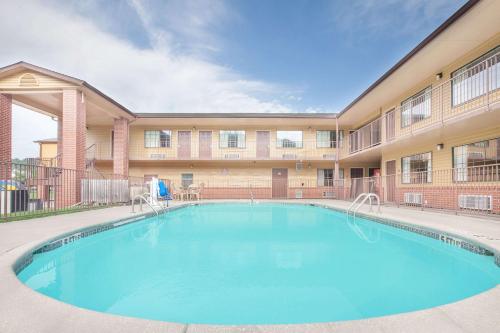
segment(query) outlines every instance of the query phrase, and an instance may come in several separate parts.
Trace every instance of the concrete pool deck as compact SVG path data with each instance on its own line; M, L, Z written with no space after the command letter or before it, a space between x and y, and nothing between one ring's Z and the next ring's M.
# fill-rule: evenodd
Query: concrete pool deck
M341 322L295 325L275 325L223 326L171 323L112 315L79 308L42 295L23 285L17 278L12 268L16 260L33 248L55 237L78 229L116 220L138 216L145 213L131 213L130 206L116 207L0 224L0 332L182 332L380 332L498 332L500 325L500 285L488 291L460 301L429 309L401 314L368 319ZM382 214L370 213L365 209L360 211L364 214L386 219L396 220L402 223L421 227L470 241L485 248L499 256L500 252L500 220L492 218L450 215L436 212L392 207L382 207ZM284 200L281 202L300 203L310 203L340 209L346 209L350 202L330 200ZM172 202L171 207L185 205L193 202ZM226 202L232 200L203 200L202 202ZM143 212L149 212L146 206Z

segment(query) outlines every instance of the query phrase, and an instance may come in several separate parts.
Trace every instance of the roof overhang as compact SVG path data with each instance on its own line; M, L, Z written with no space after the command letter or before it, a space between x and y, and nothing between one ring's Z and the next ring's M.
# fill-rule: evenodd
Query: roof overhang
M371 85L358 97L339 113L339 122L344 126L355 126L380 112L379 108L389 103L394 96L398 96L413 88L417 82L421 82L440 72L448 65L498 34L500 25L498 15L500 11L500 2L493 0L470 0L376 81Z

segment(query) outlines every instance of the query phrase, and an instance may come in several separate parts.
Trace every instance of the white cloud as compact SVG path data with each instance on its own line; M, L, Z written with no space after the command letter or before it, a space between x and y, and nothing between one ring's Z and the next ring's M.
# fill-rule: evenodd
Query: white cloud
M276 112L291 111L288 107L274 101L280 90L278 86L265 82L247 79L227 68L190 55L175 53L168 45L169 38L161 38L162 30L158 30L147 24L149 31L160 45L151 49L139 49L131 43L100 30L88 19L76 16L69 16L57 7L48 7L37 2L25 1L17 3L12 2L4 4L3 11L15 14L4 17L0 24L0 39L4 45L9 45L0 52L0 63L5 64L23 60L81 78L89 82L136 112ZM145 17L149 15L143 10L141 15ZM166 43L168 47L162 47L160 43ZM21 15L23 24L19 25ZM143 18L146 23L148 18Z
M453 9L456 9L466 1L432 0L352 0L347 3L337 2L333 7L334 15L333 15L335 26L353 35L357 35L359 39L368 38L383 33L398 36L418 33L423 29L428 30L428 25L436 21L436 19L445 19Z
M215 45L206 28L212 25L225 12L220 2L209 11L203 11L202 2L188 1L192 8L188 8L171 24L178 25L177 31L168 31L166 27L155 23L159 19L151 14L151 9L138 0L130 0L154 46L148 49L139 48L129 41L102 30L89 18L79 15L68 6L59 6L55 3L31 1L8 2L2 3L2 19L0 23L0 38L3 46L0 55L0 67L22 60L80 78L90 83L135 112L294 112L291 108L278 100L285 94L282 87L271 83L245 78L238 73L197 56L197 52L179 52L172 35L183 34L185 38L192 37L199 46L204 39L208 41L204 48ZM175 1L165 15L171 18L176 16L175 10L183 2ZM29 129L18 123L14 129L17 133L30 133ZM30 141L38 138L30 137Z

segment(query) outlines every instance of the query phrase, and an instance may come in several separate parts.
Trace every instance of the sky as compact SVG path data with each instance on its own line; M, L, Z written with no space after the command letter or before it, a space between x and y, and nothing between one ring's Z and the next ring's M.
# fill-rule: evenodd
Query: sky
M93 0L30 0L16 1L1 0L0 23L0 67L22 60L85 80L134 112L338 112L355 98L460 7L464 0L219 0L131 0L115 1ZM15 106L14 111L14 157L37 156L37 147L32 140L56 136L56 122Z

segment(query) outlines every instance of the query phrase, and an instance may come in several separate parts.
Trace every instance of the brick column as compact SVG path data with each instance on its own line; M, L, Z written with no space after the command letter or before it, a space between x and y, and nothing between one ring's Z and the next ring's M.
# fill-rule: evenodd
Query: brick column
M6 95L0 94L0 162L10 162L12 158L12 99L10 95Z
M61 166L63 170L59 180L60 195L58 195L58 208L63 208L76 203L80 202L80 194L81 180L84 176L85 172L86 127L86 107L83 94L75 89L67 89L63 91L61 142L62 161Z
M0 94L0 180L6 180L11 178L11 167L10 163L12 159L12 98L10 95L6 95Z
M57 167L61 167L62 159L62 155L59 154L62 154L62 114L57 120L57 137L58 141L57 142L57 155L55 156L58 156L56 163Z
M113 148L114 146L113 155L113 173L124 177L128 177L129 160L128 158L129 146L128 148L129 138L129 124L127 119L121 118L114 120L114 135Z

